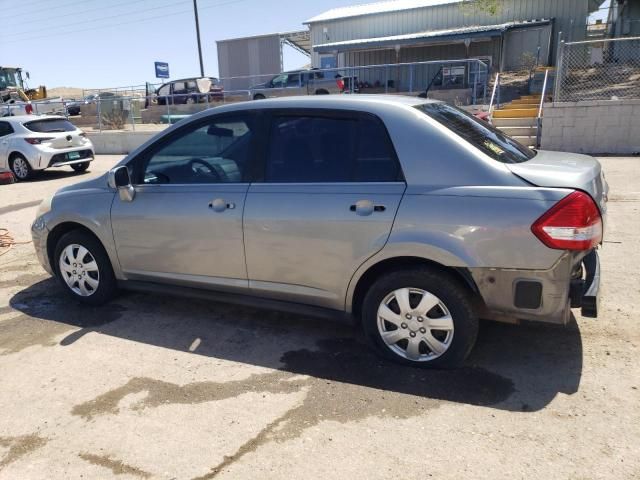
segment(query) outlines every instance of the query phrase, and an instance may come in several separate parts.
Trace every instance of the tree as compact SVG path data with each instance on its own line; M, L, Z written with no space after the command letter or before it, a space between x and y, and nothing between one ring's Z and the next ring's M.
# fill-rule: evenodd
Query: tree
M485 13L492 16L495 16L501 12L503 6L504 0L464 0L461 4L461 8L465 11L466 14L477 13Z

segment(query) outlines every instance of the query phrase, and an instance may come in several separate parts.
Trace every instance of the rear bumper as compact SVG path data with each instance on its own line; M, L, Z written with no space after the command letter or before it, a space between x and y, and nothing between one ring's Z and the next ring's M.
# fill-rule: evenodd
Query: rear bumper
M485 311L481 314L497 320L510 321L525 320L561 324L565 324L570 320L571 308L582 308L582 316L597 318L600 292L600 271L597 251L594 249L585 256L575 253L565 253L550 270L516 270L483 268L469 269L484 303ZM586 274L578 278L574 278L581 265Z
M597 318L599 310L600 290L600 278L601 280L599 258L597 250L592 250L583 260L583 267L585 271L585 278L572 281L570 296L571 296L571 304L572 308L581 308L582 317Z
M54 167L59 167L76 164L88 162L92 161L94 158L93 150L89 149L83 149L77 150L66 151L63 153L59 153L52 156L49 161L47 168ZM79 154L80 158L69 160L67 156L70 153L75 153Z

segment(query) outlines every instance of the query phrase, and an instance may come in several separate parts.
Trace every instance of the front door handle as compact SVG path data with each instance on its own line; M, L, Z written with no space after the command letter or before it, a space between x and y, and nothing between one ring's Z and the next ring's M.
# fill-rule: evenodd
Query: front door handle
M235 204L231 202L232 203L227 203L224 199L218 198L209 203L209 208L210 208L216 212L222 212L228 209L233 209L235 208Z
M387 208L383 205L375 205L372 201L368 200L361 200L350 206L350 211L354 212L358 215L363 216L367 216L375 212L384 212Z

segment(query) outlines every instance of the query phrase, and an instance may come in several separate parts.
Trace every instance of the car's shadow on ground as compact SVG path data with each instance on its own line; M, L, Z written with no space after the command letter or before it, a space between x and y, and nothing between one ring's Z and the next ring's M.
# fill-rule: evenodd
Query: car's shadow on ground
M63 168L65 169L49 169L41 171L34 172L33 176L25 182L32 183L36 183L46 181L56 180L71 177L77 177L80 182L86 175L91 173L91 169L83 172L76 172L72 169L68 167Z
M514 411L534 411L545 407L558 393L573 394L577 392L582 372L582 346L580 332L575 320L565 327L546 325L511 325L483 322L477 344L465 367L450 371L424 370L400 366L381 360L366 347L358 330L342 324L273 312L194 300L141 294L124 294L112 303L98 308L87 307L71 301L53 279L45 279L29 286L12 297L10 308L21 311L22 333L27 329L59 339L66 325L80 328L68 333L58 344L65 346L80 341L87 333L94 332L142 343L214 358L255 365L378 390L384 392L484 406ZM41 337L33 342L47 345Z

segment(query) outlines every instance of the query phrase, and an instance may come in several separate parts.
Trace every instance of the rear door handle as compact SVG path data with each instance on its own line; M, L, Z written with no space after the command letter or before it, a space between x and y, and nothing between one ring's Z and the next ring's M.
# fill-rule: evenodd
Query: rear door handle
M363 216L367 216L375 212L384 212L387 208L383 205L377 205L369 200L361 200L350 206L350 211L354 212L359 215Z
M222 212L228 209L233 209L235 208L235 204L231 202L227 203L224 199L218 198L209 203L209 208L210 208L216 212Z

